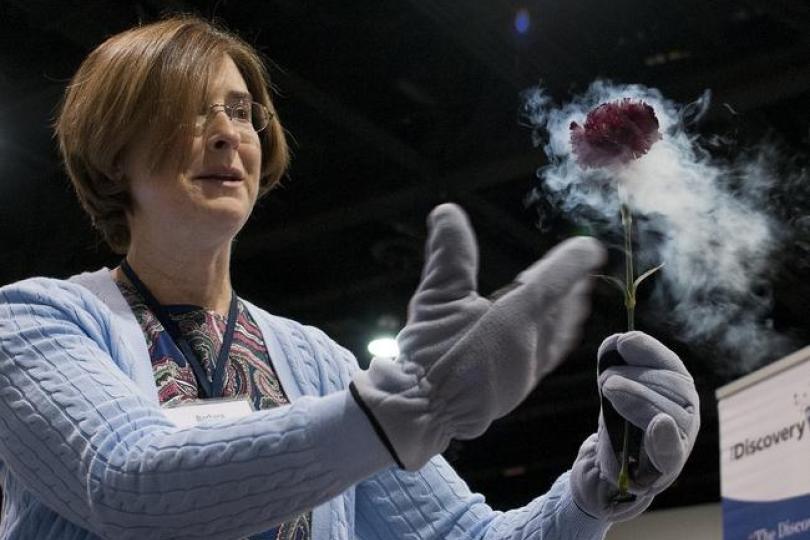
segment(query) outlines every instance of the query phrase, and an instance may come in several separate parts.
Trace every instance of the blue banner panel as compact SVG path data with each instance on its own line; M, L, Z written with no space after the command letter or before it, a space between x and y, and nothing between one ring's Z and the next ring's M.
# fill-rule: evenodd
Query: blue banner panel
M724 540L779 540L783 539L800 540L810 540L810 494L774 501L761 502L753 501L743 501L727 498L722 498L723 516Z

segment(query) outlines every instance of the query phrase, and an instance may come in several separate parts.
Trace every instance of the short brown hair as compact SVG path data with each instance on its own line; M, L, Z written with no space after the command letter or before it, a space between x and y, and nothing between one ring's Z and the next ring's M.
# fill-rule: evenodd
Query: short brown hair
M190 145L181 143L192 139L193 119L204 104L210 75L225 54L231 57L241 73L254 100L263 104L274 114L267 128L259 133L262 151L260 195L267 193L281 179L289 164L289 154L284 134L270 97L268 72L256 50L237 36L212 23L191 15L176 15L158 22L136 27L111 37L91 52L81 65L68 86L55 123L55 130L66 169L83 207L109 246L118 253L126 253L131 238L125 213L132 207L127 181L112 172L134 138L145 136L160 142L152 148L149 157L152 167L172 163L178 166L187 159Z

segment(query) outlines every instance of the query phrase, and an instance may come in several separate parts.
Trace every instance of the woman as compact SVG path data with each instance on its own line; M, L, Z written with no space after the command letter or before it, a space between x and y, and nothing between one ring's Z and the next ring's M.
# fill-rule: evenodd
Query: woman
M0 288L0 466L6 498L0 530L2 538L545 538L602 538L611 522L638 514L678 475L694 442L699 424L694 384L676 355L651 338L639 333L608 337L599 353L611 366L599 377L605 408L598 431L584 443L570 473L564 473L547 494L511 513L494 512L462 482L440 455L451 439L476 437L495 419L511 411L563 357L576 338L586 312L590 273L605 257L597 243L584 238L566 242L521 274L507 292L493 302L476 294L477 249L470 225L459 207L444 204L431 212L423 278L410 304L408 323L398 338L402 353L396 362L374 360L368 371L359 371L354 357L316 329L274 316L236 296L230 284L230 246L257 202L283 175L288 161L283 132L269 96L267 75L254 50L234 36L194 17L175 17L115 35L90 54L69 85L56 127L65 165L83 206L110 246L126 256L119 267L83 274L66 281L35 278ZM615 501L617 473L613 420L626 416L645 433L629 501Z

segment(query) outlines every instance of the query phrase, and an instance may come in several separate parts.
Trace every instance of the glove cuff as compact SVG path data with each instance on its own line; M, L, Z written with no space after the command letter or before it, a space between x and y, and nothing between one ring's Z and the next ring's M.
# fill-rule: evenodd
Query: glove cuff
M373 429L399 468L405 469L405 466L399 457L393 445L379 422L376 418L371 410L362 398L354 382L355 381L351 381L349 387L351 395L368 419Z
M381 441L387 448L398 465L405 470L418 470L433 457L446 449L452 436L452 420L446 417L450 412L440 401L431 396L430 385L419 366L402 356L396 361L374 358L368 370L357 373L350 385L351 393L374 427Z

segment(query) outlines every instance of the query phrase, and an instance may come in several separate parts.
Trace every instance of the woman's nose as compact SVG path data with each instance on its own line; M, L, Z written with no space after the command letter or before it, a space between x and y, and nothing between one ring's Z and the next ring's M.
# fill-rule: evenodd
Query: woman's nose
M207 133L207 145L210 150L215 150L219 151L229 149L237 150L241 139L240 134L229 117L224 110L213 111L208 120Z

